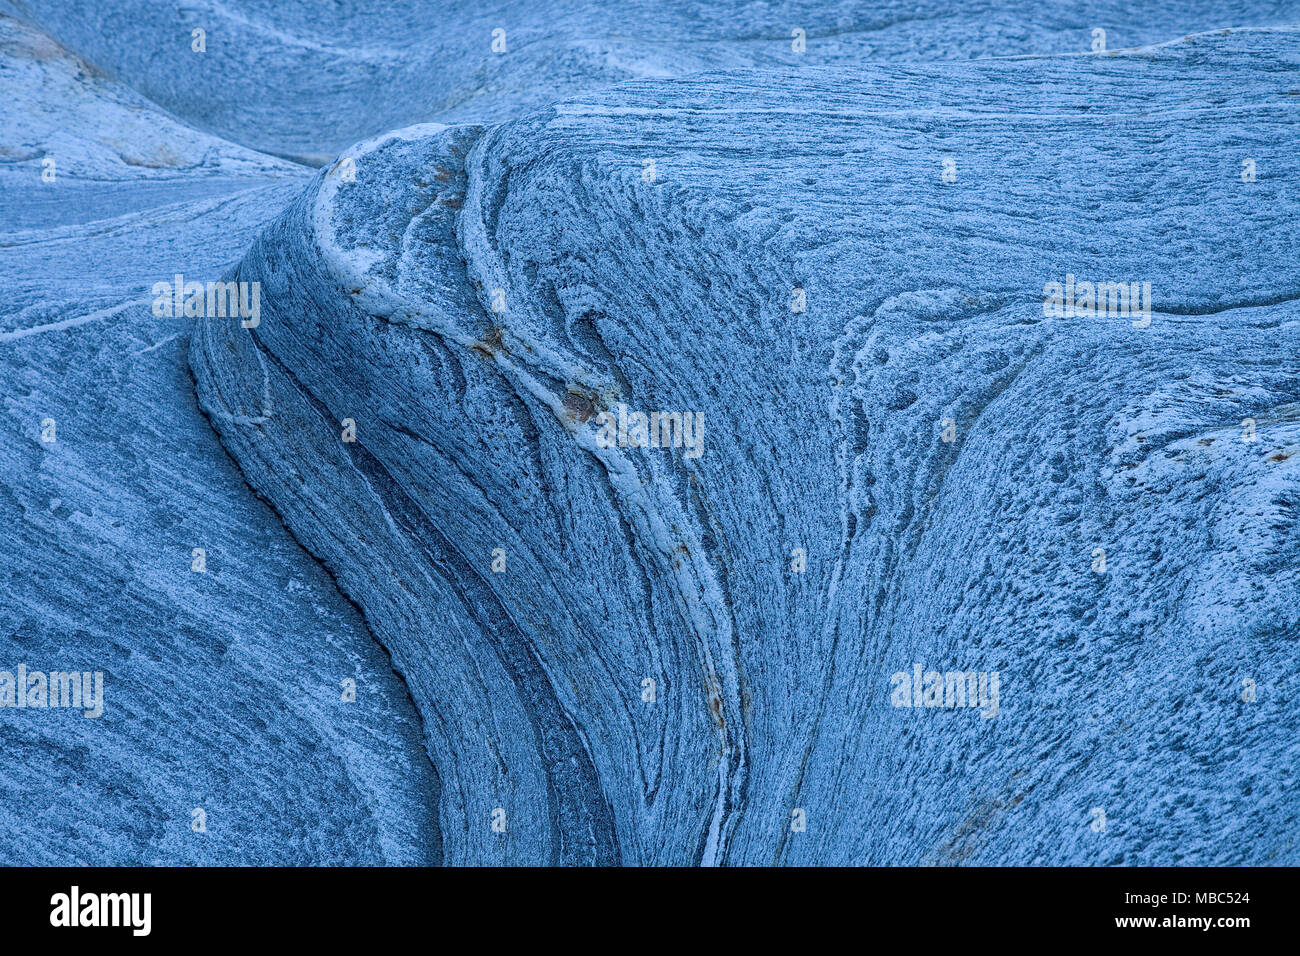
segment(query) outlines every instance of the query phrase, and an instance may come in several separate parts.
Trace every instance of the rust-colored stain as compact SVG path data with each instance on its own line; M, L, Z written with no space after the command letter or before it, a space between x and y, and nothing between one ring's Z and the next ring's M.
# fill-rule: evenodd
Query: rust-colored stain
M578 392L570 391L563 396L562 403L569 418L580 423L586 423L594 413L594 403L588 395Z
M471 347L476 351L488 358L494 357L497 353L506 351L502 344L502 332L499 327L493 326L481 342L473 343Z
M723 710L723 704L720 691L714 678L706 676L703 683L707 698L711 719L718 728L725 732L727 727Z

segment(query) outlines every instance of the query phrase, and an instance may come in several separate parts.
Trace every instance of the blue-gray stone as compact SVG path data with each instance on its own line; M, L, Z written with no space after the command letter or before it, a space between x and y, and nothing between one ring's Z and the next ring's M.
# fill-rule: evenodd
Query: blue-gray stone
M15 863L888 864L1296 864L1297 674L1300 669L1300 294L1295 279L1300 7L1294 3L766 3L299 4L256 0L203 4L0 1L0 280L0 378L5 398L0 466L0 853ZM103 714L5 706L5 674L18 668L104 672ZM154 286L184 279L257 284L257 316L175 315ZM637 447L638 413L652 413L677 446Z

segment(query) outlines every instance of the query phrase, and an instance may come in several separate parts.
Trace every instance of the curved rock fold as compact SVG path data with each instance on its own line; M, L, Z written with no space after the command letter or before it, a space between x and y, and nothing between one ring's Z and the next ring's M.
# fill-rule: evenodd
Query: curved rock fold
M1294 859L1295 783L1263 769L1294 764L1296 714L1285 710L1284 676L1246 713L1237 696L1242 677L1295 674L1300 626L1296 510L1300 494L1300 314L1292 204L1295 33L1231 31L1106 57L1046 57L844 71L714 73L593 93L497 126L409 126L350 148L257 240L232 277L262 283L261 325L200 321L190 355L200 402L247 478L358 606L411 689L441 781L442 852L447 863L1240 863ZM1000 675L996 700L963 710L898 707L890 679L916 670ZM1150 284L1150 316L1049 315L1043 291L1065 279ZM631 413L692 416L702 453L602 440L601 424ZM1086 824L1093 807L1105 807L1110 838L1099 842ZM1237 175L1243 155L1272 173L1247 186ZM1249 417L1259 440L1239 440Z

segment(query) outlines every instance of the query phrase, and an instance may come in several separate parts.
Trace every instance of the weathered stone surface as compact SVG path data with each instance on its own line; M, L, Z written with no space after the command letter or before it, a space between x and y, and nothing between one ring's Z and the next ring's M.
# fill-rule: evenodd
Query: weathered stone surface
M192 125L252 148L322 163L355 141L418 122L499 122L578 92L636 79L679 76L710 69L755 68L769 70L1089 51L1099 28L1110 51L1225 27L1269 26L1300 21L1295 0L1160 0L1137 5L1127 0L965 2L940 0L775 0L758 4L694 0L535 0L512 2L397 0L339 3L231 0L178 3L173 0L41 0L0 0L0 6L45 28L76 52ZM203 30L203 53L195 52L195 30Z
M1294 861L1296 717L1284 704L1297 667L1296 463L1300 418L1293 206L1296 33L1279 30L1217 33L1112 57L1050 57L792 74L740 71L591 93L494 128L419 126L350 149L356 183L331 168L252 246L237 275L264 287L263 324L201 323L191 353L201 403L249 479L358 605L413 690L441 776L443 845L451 862L800 863L1210 863ZM895 707L890 677L916 667L1000 674L1000 698L985 710ZM601 446L598 413L620 406L700 415L703 451ZM1151 316L1048 316L1044 286L1067 278L1151 283ZM1269 173L1243 183L1243 157ZM489 828L495 808L510 822L504 835Z
M1297 599L1296 450L1300 445L1295 143L1300 7L1286 3L639 3L421 4L1 2L0 39L0 385L0 668L104 670L105 713L0 707L0 856L23 863L1297 863ZM261 283L259 323L155 315L153 286L176 275ZM1066 314L1043 301L1065 279L1150 284L1150 316ZM606 447L605 411L690 413L687 448ZM898 706L915 670L972 674L984 706Z
M0 378L5 399L0 424L0 671L99 671L104 674L103 716L86 719L79 710L0 707L0 859L9 864L230 864L417 863L438 861L437 780L423 751L418 721L386 655L324 572L300 550L269 508L253 497L196 405L186 358L191 319L153 316L150 287L179 273L212 280L240 257L259 230L302 189L304 170L185 129L27 28L0 17L0 77L44 77L22 86L18 145L32 157L0 168L5 218L0 238ZM169 171L122 161L106 140L141 150L152 132L182 161ZM42 182L39 156L56 156L54 183ZM342 680L357 681L357 702L343 703ZM192 571L194 548L205 550L205 572ZM193 830L195 809L204 810L206 833ZM41 440L46 419L54 420L53 443Z

